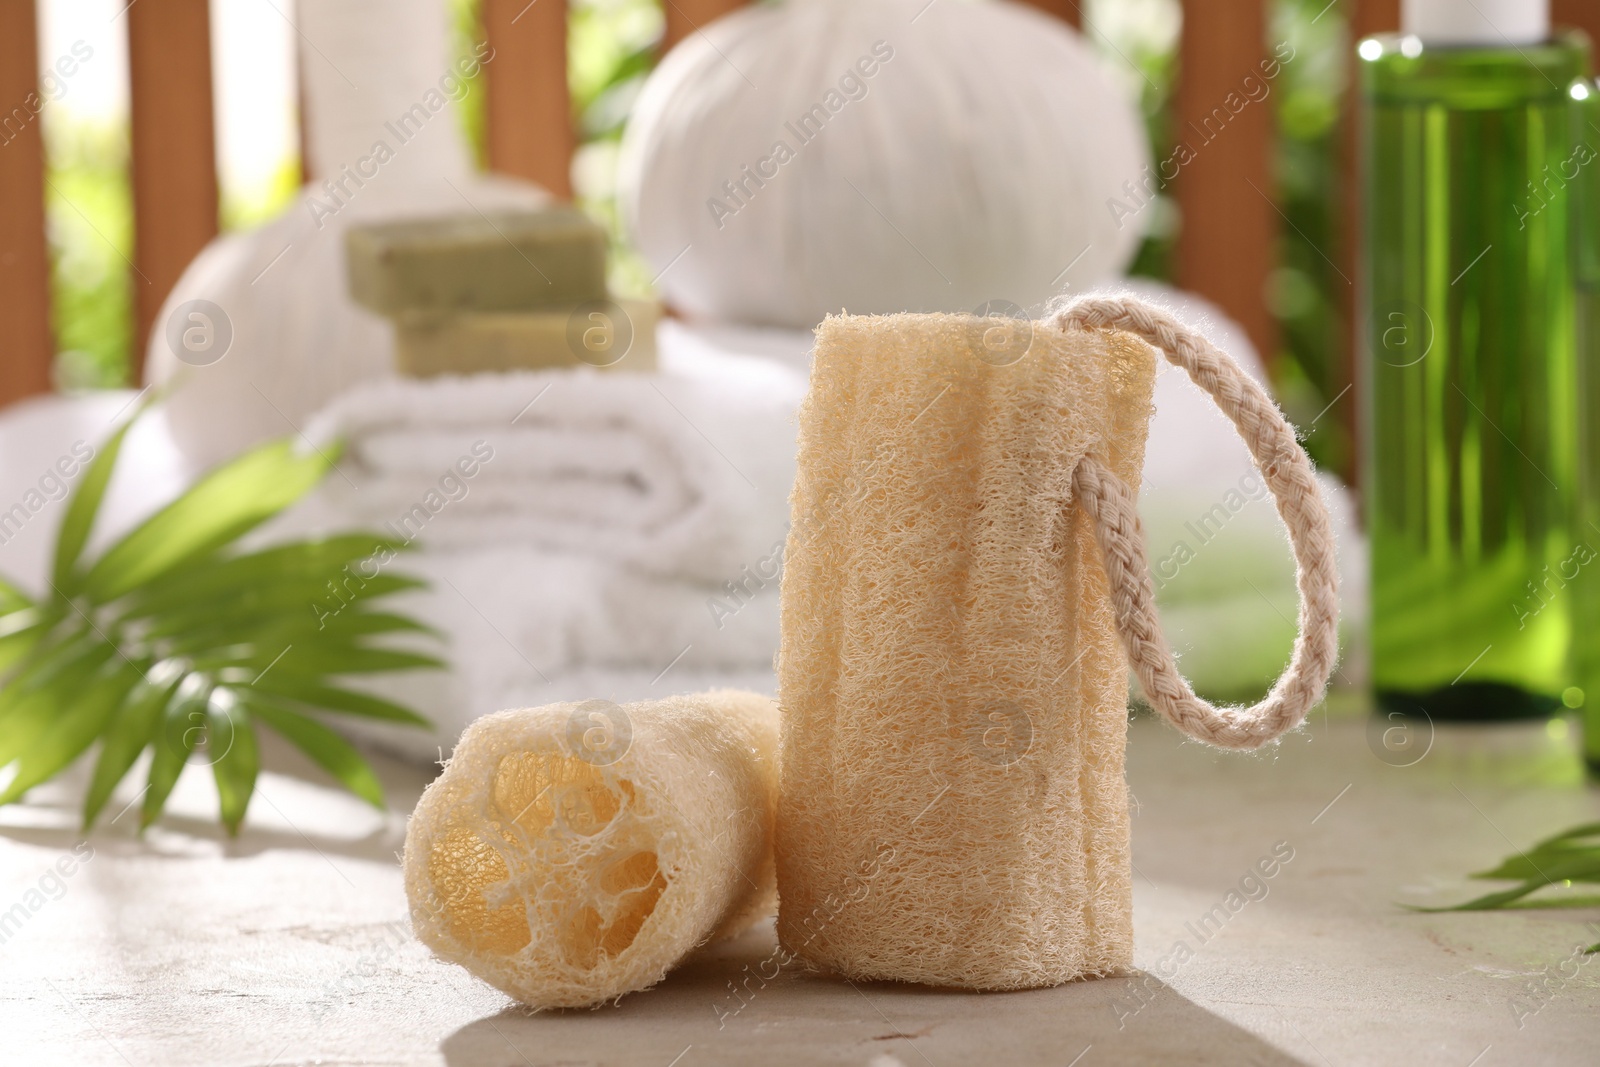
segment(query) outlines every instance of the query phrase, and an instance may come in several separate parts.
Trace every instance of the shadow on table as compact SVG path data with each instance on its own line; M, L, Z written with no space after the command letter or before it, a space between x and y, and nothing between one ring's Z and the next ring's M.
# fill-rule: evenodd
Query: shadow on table
M192 859L196 847L215 847L228 857L247 857L277 850L299 850L392 864L404 840L404 818L437 768L414 767L373 751L364 753L380 779L390 803L388 813L375 813L348 795L331 777L270 731L261 731L258 739L263 771L328 790L326 802L317 794L300 791L291 803L264 774L250 805L250 817L238 837L229 837L213 810L176 810L170 805L155 825L164 833L138 834L142 789L127 803L121 794L108 804L86 840L107 854ZM29 821L19 825L0 825L0 838L57 850L69 850L86 837L81 830L81 803L88 786L91 761L79 761L54 781L32 793L19 805L28 809ZM210 769L197 759L184 769L185 776L210 777ZM122 795L143 783L136 775L123 783Z
M773 972L774 940L768 924L735 941L698 954L655 988L607 1008L530 1013L513 1008L461 1027L440 1045L448 1067L501 1067L506 1064L570 1062L685 1067L713 1064L857 1064L878 1067L952 1066L966 1063L1073 1064L1093 1065L1170 1063L1298 1067L1304 1063L1198 1006L1149 975L1080 982L1051 989L987 994L886 983L855 983L816 976L791 965L764 983L758 974Z
M385 822L361 837L336 837L314 831L304 832L291 825L279 829L249 824L237 838L230 838L216 820L166 812L157 825L165 833L146 837L136 834L137 811L113 826L99 825L86 836L77 826L77 809L59 809L63 826L0 826L0 838L65 853L86 840L98 854L149 858L194 859L196 847L213 847L229 858L250 857L278 850L311 850L321 854L392 864L403 843L403 827Z

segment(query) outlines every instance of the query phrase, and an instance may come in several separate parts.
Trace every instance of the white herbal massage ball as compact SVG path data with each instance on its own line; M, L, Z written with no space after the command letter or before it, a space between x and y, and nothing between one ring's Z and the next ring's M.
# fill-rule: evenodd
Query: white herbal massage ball
M657 284L667 301L690 316L809 329L829 313L967 310L992 299L1032 306L1071 285L1080 289L1121 272L1136 251L1144 218L1118 218L1107 203L1147 180L1148 150L1137 109L1102 71L1093 50L1064 22L1014 3L910 0L793 0L779 5L750 5L693 34L666 57L642 90L624 141L619 182L622 208L636 244L660 276Z
M171 390L165 414L176 443L193 466L202 468L225 460L262 441L295 433L332 398L361 382L395 375L393 326L348 297L343 233L354 223L482 212L538 209L550 200L545 190L514 178L474 173L455 105L474 90L465 79L495 59L487 43L460 57L451 54L446 0L298 0L297 25L309 54L305 62L307 145L315 181L299 191L280 215L259 227L220 235L195 257L168 296L147 343L146 382Z

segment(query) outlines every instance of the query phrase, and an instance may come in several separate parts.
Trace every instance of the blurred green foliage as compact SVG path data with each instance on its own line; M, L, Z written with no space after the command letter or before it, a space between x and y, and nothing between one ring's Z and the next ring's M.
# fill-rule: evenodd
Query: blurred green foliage
M222 231L227 232L255 227L276 217L286 208L302 185L302 163L297 155L282 161L264 188L252 191L247 195L223 188L220 209Z
M615 178L621 137L636 96L654 65L665 22L659 0L573 0L569 22L569 81L581 146L574 165L574 184L579 204L606 227L611 240L610 287L619 294L638 296L649 294L653 272L627 243L615 193Z
M1281 328L1281 348L1273 368L1280 397L1298 425L1313 425L1306 443L1321 465L1345 471L1351 446L1339 412L1316 418L1348 385L1342 310L1351 282L1341 274L1340 124L1350 43L1341 5L1323 0L1273 0L1272 35L1296 48L1273 93L1278 122L1277 201L1288 221L1282 232L1281 264L1266 295ZM131 231L125 130L55 129L47 124L50 186L48 195L60 385L90 387L124 384L131 341ZM619 140L635 97L655 61L663 26L661 0L570 0L569 78L580 145L573 172L579 202L607 227L613 238L613 288L622 293L641 293L649 289L650 270L626 245L614 194ZM1174 145L1168 117L1177 64L1178 0L1093 0L1085 4L1092 39L1105 57L1108 71L1139 96L1155 158L1164 158ZM1131 272L1167 280L1181 220L1169 197L1152 210L1150 233L1137 254ZM288 161L268 194L245 203L224 197L223 222L230 229L258 224L281 209L299 183L299 161ZM479 164L486 160L484 89L480 72L458 110ZM482 36L478 0L450 0L456 50L464 56Z
M1285 65L1276 97L1279 135L1276 172L1278 205L1288 220L1280 239L1280 263L1266 296L1280 327L1280 352L1274 368L1278 396L1293 421L1306 432L1305 446L1321 467L1351 478L1353 457L1348 418L1352 403L1345 308L1353 306L1353 273L1339 265L1354 227L1344 226L1341 114L1345 101L1352 43L1340 7L1323 0L1277 0L1272 34L1295 48L1295 61Z
M127 386L134 337L132 208L126 125L96 125L58 121L48 114L45 126L47 164L46 213L52 276L52 322L58 350L54 374L57 387L68 391ZM286 159L268 186L246 198L223 191L220 214L223 230L248 229L277 215L300 187L300 160Z
M1171 108L1177 73L1177 47L1181 18L1179 0L1088 0L1083 7L1083 30L1102 58L1105 72L1136 98L1145 122L1151 160L1167 160L1176 144ZM1158 192L1154 205L1140 216L1148 231L1127 273L1169 281L1173 272L1172 257L1179 225L1178 210L1172 197Z
M480 169L488 169L486 134L487 115L484 72L480 65L471 76L462 78L468 90L456 106L457 113L472 154ZM481 0L449 0L452 38L451 47L457 59L467 59L475 54L476 45L486 37L480 16Z
M57 344L56 383L62 389L114 387L126 384L133 329L132 292L132 203L127 174L128 148L125 128L62 125L45 122L47 160L46 213L52 276L52 319Z

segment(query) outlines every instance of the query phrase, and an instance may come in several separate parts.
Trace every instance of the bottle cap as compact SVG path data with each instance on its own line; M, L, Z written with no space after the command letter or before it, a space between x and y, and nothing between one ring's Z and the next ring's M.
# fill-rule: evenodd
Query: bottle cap
M1402 33L1420 38L1427 45L1469 45L1489 47L1507 47L1534 44L1547 40L1550 34L1549 0L1402 0Z

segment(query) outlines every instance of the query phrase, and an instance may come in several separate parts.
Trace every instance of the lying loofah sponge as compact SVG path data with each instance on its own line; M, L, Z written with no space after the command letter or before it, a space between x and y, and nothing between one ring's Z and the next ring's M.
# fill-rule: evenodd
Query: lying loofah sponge
M778 934L786 949L845 976L989 989L1029 988L1122 971L1132 966L1129 810L1124 774L1127 654L1152 705L1190 734L1222 746L1254 747L1297 724L1325 687L1336 649L1332 539L1308 460L1265 393L1209 344L1136 300L1084 300L1048 324L948 315L830 318L818 329L810 393L800 413L800 455L783 579L779 668L784 770L776 839L780 902ZM1241 428L1281 506L1301 561L1302 633L1291 669L1260 708L1217 710L1196 700L1174 668L1156 619L1135 502L1152 393L1155 354L1142 338L1155 341L1208 389Z
M776 797L777 707L770 698L751 693L722 691L619 706L602 700L501 712L478 720L465 731L443 773L423 794L409 825L402 867L416 935L435 952L533 1008L592 1006L655 984L693 948L711 939L735 935L772 910L775 895L771 837Z

